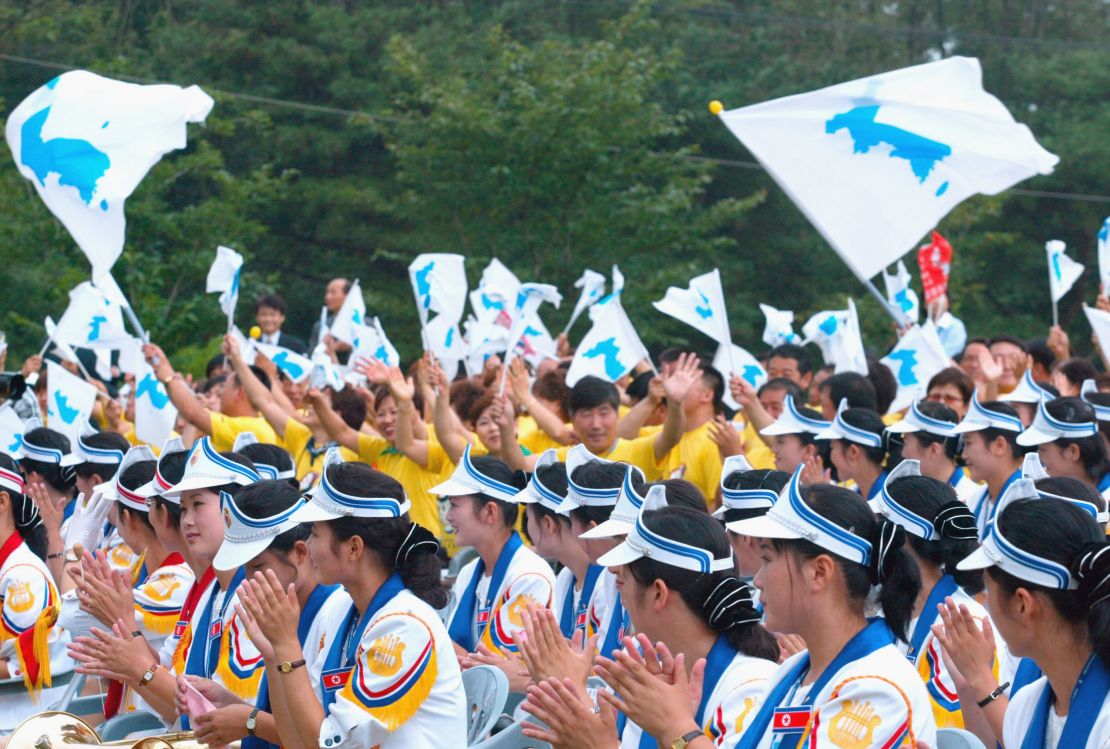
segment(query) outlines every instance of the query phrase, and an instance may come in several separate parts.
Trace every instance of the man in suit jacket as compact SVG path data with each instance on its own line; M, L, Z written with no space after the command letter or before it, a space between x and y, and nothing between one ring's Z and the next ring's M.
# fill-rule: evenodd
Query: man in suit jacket
M283 347L298 354L304 355L308 352L304 341L288 334L284 333L281 329L285 321L286 311L286 303L281 296L274 294L269 294L263 296L256 301L255 308L256 321L262 332L260 342Z

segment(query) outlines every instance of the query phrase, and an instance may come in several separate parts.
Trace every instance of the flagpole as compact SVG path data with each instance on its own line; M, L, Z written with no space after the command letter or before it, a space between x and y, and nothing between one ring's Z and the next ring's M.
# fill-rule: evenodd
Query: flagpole
M1054 299L1052 303L1053 322L1053 326L1056 327L1059 325L1058 314L1058 302Z

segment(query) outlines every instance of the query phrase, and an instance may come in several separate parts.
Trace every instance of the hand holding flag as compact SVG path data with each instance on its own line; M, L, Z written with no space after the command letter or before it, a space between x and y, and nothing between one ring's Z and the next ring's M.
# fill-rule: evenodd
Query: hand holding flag
M216 257L208 273L206 281L206 293L220 293L219 302L222 310L228 318L228 332L234 327L234 316L239 294L240 275L243 262L242 255L228 247L218 246Z
M1059 240L1049 240L1045 246L1047 255L1050 291L1053 307L1053 325L1058 326L1058 303L1073 286L1083 272L1084 266L1066 255L1066 244Z

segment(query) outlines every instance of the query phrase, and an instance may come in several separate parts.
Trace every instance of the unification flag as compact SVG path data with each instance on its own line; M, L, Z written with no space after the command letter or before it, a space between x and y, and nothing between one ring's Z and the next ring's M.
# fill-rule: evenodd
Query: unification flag
M512 313L512 324L509 332L506 350L506 361L518 344L522 342L530 328L534 335L539 335L539 331L532 324L539 320L538 311L541 304L545 302L553 304L556 308L560 305L562 298L556 287L549 284L533 283L526 283L521 285L517 293Z
M578 346L566 376L566 384L571 387L584 376L593 375L612 382L618 380L649 355L619 301L606 304L603 312Z
M361 289L360 282L357 278L353 283L343 303L337 312L328 332L335 339L349 344L356 348L359 348L359 336L361 328L365 325L366 312L365 303Z
M311 359L281 346L262 343L257 340L254 344L256 350L272 361L276 367L284 373L293 383L300 383L311 375L313 364Z
M1084 304L1083 308L1096 339L1099 348L1104 356L1110 356L1110 312L1106 312Z
M1005 106L983 89L980 65L975 58L955 57L906 68L721 113L723 123L754 155L860 279L869 279L906 253L955 206L975 193L996 194L1033 175L1050 173L1059 159L1041 147L1026 126L1016 123Z
M484 270L477 287L469 296L472 309L478 321L495 321L507 329L511 324L510 313L522 282L495 256Z
M1083 272L1084 266L1066 255L1066 244L1059 240L1049 240L1045 246L1047 255L1050 287L1050 292L1053 303L1059 302L1070 290Z
M920 315L920 306L918 297L910 284L912 278L905 265L904 261L900 259L897 264L895 274L888 274L884 268L882 274L888 302L893 306L900 309L909 323L917 323Z
M139 440L155 445L161 445L172 435L178 412L170 400L164 385L157 380L151 367L145 360L140 360L135 377L135 432Z
M924 325L914 325L902 336L891 351L879 361L890 369L896 380L898 387L897 394L889 409L891 413L905 410L916 400L925 397L928 383L933 376L950 365L950 359L944 349L932 320L927 320Z
M220 293L219 302L221 309L228 318L228 331L233 327L235 309L238 301L241 269L243 264L243 256L231 248L218 245L216 257L209 270L206 280L206 293Z
M1110 293L1110 217L1106 217L1097 235L1097 250L1099 267L1100 283L1103 289L1103 293Z
M604 314L604 308L611 302L615 300L619 300L625 284L625 278L615 263L611 270L611 290L609 294L603 297L590 307L588 313L592 322L596 322L600 316Z
M124 328L122 308L101 289L88 282L83 282L69 292L69 305L57 324L53 339L79 348L100 349L117 349L129 342L131 338Z
M745 349L735 344L719 344L713 360L713 365L722 375L726 381L723 396L723 402L733 410L740 410L741 405L732 398L728 384L732 376L736 376L748 382L754 388L758 390L768 379L768 375L765 369L755 357Z
M58 327L51 317L47 316L44 320L44 327L48 337L59 357L64 360L76 364L81 365L76 353L66 340L58 335Z
M0 408L0 453L4 453L16 460L22 459L22 437L24 430L24 423L14 409L11 403L4 403Z
M60 365L52 361L47 361L47 414L49 427L66 435L74 444L88 422L95 404L98 391L94 386L69 372Z
M718 268L710 272L691 279L687 288L668 287L662 300L653 302L653 306L659 311L681 321L697 329L715 340L726 348L732 344L722 286Z
M927 306L946 295L953 253L953 249L950 243L938 232L934 230L931 235L931 241L919 247L917 258L920 271L925 298L925 302Z
M409 273L422 325L427 326L432 314L445 315L450 319L452 325L457 325L461 318L467 297L467 288L464 257L458 254L428 253L417 256L409 266Z
M807 342L816 343L821 350L826 364L834 365L836 373L851 371L866 376L868 371L865 353L858 324L858 318L853 300L849 297L847 309L843 310L818 312L809 319L802 328Z
M774 347L785 344L798 344L801 340L793 330L794 312L787 310L779 310L769 305L761 303L759 306L765 317L765 325L762 339L768 346Z
M575 282L574 287L581 290L578 300L570 318L563 331L564 335L568 332L583 311L591 307L603 297L606 279L603 275L587 268L581 277Z
M356 361L363 357L376 359L390 367L400 367L400 359L399 354L386 335L377 316L371 318L370 325L364 325L358 333L358 344L352 356L351 361Z
M125 229L124 202L154 165L169 151L185 148L188 122L203 122L215 102L197 86L140 85L108 79L86 71L70 71L53 79L26 97L7 118L5 134L18 170L31 181L49 210L62 222L92 264L92 281L99 281L111 268L123 250Z

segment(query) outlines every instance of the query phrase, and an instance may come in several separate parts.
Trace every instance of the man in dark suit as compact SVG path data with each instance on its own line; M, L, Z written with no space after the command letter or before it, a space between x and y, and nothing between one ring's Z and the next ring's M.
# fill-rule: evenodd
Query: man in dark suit
M286 304L283 298L275 294L269 294L257 299L255 306L256 321L262 332L259 342L283 347L295 353L303 355L308 352L305 343L300 339L282 332L281 328L284 323L286 314Z

